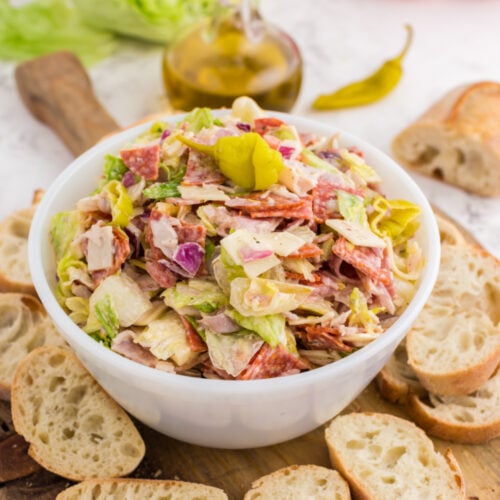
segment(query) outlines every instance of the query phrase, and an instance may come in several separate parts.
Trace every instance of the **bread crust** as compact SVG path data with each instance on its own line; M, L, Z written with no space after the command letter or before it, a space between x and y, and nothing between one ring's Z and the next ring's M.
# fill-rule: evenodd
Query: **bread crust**
M85 495L85 498L118 498L118 495L124 493L123 488L131 487L130 493L136 498L166 498L168 494L174 495L174 499L181 499L180 494L184 498L192 498L185 495L193 494L193 498L201 499L227 500L227 496L224 491L218 488L197 483L191 483L182 481L174 480L130 479L132 478L106 478L102 479L90 479L70 487L62 491L57 495L56 500L76 500ZM113 492L109 491L109 497L107 491L115 488L123 490L119 492ZM95 497L92 490L97 487L99 491ZM199 496L203 493L206 497ZM193 492L187 492L190 488ZM159 496L154 496L156 492ZM132 498L130 495L126 498Z
M483 196L500 196L500 83L489 81L481 81L457 87L446 94L435 103L416 120L394 138L392 148L395 158L406 167L414 169L423 174L435 177L439 174L442 180Z
M47 470L71 480L80 481L97 477L114 477L128 474L134 470L145 455L145 445L133 423L125 412L115 401L110 398L83 366L76 356L67 349L51 346L42 346L34 350L21 361L16 369L12 386L12 395L11 408L14 427L30 444L28 452L30 456ZM113 461L106 461L98 456L96 461L91 455L102 455L112 443L118 451L118 446L134 446L133 453L128 451L113 456ZM50 430L50 443L47 429L63 421L71 434L73 422L78 422L73 428L73 434L65 435L62 429ZM95 427L87 418L89 411L81 413L83 408L97 414L103 420ZM86 437L86 446L89 452L88 457L83 456L79 451L75 451L74 446L81 446L82 436ZM69 403L68 398L72 388L82 395L77 403ZM120 437L111 436L113 426L120 427ZM91 441L92 433L102 434L98 440ZM89 397L84 408L82 398L89 393ZM70 446L70 440L75 436L76 445ZM71 374L71 380L66 384L68 370ZM66 416L67 409L72 410L70 418ZM40 394L44 386L48 393ZM58 386L65 388L58 392Z

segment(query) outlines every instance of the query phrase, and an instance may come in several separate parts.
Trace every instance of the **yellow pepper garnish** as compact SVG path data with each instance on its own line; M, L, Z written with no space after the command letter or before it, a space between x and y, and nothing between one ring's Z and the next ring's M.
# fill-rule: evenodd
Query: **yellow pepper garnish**
M133 204L125 188L122 183L116 180L112 180L103 187L103 191L107 193L108 199L111 207L112 217L111 224L122 227L127 226L132 215L133 211Z
M193 149L211 155L216 161L221 172L236 184L244 188L254 190L261 190L266 189L277 182L279 174L283 166L281 154L277 151L272 149L268 144L259 134L250 132L237 136L222 137L213 145L201 144L181 136L179 140Z
M404 47L398 56L385 62L377 71L365 79L353 83L341 88L333 93L319 96L313 103L314 108L320 110L332 110L369 104L377 101L384 97L394 89L398 83L402 75L402 61L410 47L413 36L413 31L410 25L406 25L407 35L407 39Z

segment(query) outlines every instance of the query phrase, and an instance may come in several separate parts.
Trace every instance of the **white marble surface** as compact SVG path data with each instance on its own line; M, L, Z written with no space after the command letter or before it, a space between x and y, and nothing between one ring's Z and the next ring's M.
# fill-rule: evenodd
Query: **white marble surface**
M312 0L261 0L261 13L289 32L299 44L305 63L305 74L302 91L294 112L327 122L361 137L388 153L392 137L448 89L464 82L486 79L500 81L499 53L500 49L500 2L494 0ZM52 180L68 165L72 157L52 131L35 120L21 104L13 79L14 64L0 62L0 219L13 210L28 205L34 188L47 188ZM115 55L90 69L96 93L103 104L120 124L124 126L148 114L160 111L166 107L160 72L161 48L126 42ZM316 95L365 76L399 51L405 36L403 28L404 23L411 23L415 31L414 43L404 63L405 74L397 89L384 100L370 106L335 112L312 112L309 105ZM429 179L415 177L431 202L461 223L489 250L500 257L500 199L482 199Z

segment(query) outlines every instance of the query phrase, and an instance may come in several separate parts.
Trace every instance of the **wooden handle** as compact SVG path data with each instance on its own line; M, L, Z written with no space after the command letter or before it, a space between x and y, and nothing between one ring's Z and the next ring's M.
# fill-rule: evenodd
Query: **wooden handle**
M104 136L119 129L118 125L103 107L94 95L91 82L84 68L76 56L70 52L57 52L19 64L16 69L15 74L18 90L26 106L36 118L50 126L60 137L73 154L78 155L82 153L92 146Z

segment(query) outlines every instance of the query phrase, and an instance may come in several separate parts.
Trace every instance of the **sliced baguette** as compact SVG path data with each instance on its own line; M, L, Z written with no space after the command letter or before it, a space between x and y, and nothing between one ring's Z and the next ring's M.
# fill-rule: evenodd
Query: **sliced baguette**
M500 369L479 389L472 394L457 396L441 396L428 393L418 382L417 378L410 366L405 364L406 354L405 344L401 343L377 377L377 385L383 397L392 402L403 404L407 412L414 422L430 434L445 440L463 443L478 444L486 442L500 435Z
M32 205L31 207L14 212L0 222L0 292L15 292L32 294L36 294L31 278L28 264L27 247L28 237L32 219L37 205L41 199L43 192L39 190L35 192Z
M409 364L416 374L421 384L431 393L446 395L458 395L470 393L478 389L491 377L500 360L500 264L495 258L479 249L468 245L464 246L448 245L444 244L442 248L440 273L428 302L409 332L406 342Z
M59 493L55 500L120 500L124 499L173 500L227 500L227 496L223 490L217 488L196 483L168 480L124 479L91 479L75 485Z
M419 118L400 133L393 141L392 148L394 156L401 164L423 174L433 176L472 192L485 196L500 196L500 82L477 82L454 89L443 97Z
M36 349L23 359L16 369L12 389L12 412L14 427L30 444L29 455L52 473L77 481L98 477L110 477L126 475L135 469L145 454L144 442L129 417L104 391L69 350L45 345Z
M277 470L254 481L251 489L244 495L244 500L290 500L303 499L326 500L347 500L351 498L348 485L338 472L327 468L315 465L294 465Z
M440 235L441 244L458 245L466 245L467 243L465 238L461 230L452 222L435 213L436 222L437 222Z
M0 399L9 400L12 381L16 367L22 358L37 347L44 345L66 346L65 342L58 332L55 326L47 315L41 303L34 296L15 293L0 293Z
M429 394L427 398L410 395L407 409L410 416L416 423L430 434L446 440L462 443L477 444L486 442L500 435L500 369L495 375L491 378L479 389L472 394L460 396L440 396Z
M416 394L420 396L424 396L428 393L420 383L415 373L408 364L408 358L405 343L404 341L398 345L395 351L381 371L377 374L376 381L379 391L385 399L393 403L406 404L410 393Z
M450 450L444 457L435 451L432 442L423 431L410 422L388 414L366 413L352 413L335 418L326 429L325 436L332 464L347 480L355 498L374 500L383 500L399 498L445 500L466 499L463 475Z

